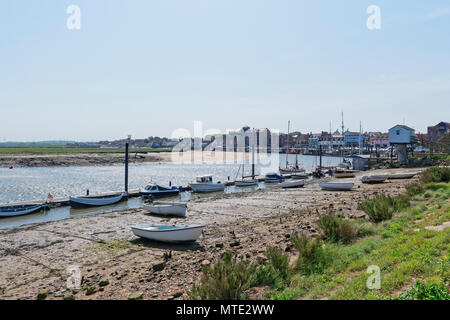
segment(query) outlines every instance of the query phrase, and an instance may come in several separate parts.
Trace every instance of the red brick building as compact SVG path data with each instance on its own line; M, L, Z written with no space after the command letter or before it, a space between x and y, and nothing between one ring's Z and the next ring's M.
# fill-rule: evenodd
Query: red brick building
M450 123L446 122L441 122L434 126L429 126L427 131L428 138L430 142L436 142L440 140L445 133L450 131Z

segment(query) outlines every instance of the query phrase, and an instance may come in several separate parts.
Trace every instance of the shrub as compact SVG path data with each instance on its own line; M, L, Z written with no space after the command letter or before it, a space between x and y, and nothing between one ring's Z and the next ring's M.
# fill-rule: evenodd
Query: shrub
M285 283L288 278L289 272L289 255L285 253L280 249L276 247L269 247L264 254L268 257L269 261L266 265L260 265L256 271L256 285L269 285L276 288L280 289L284 287Z
M322 242L317 238L309 239L303 234L299 235L295 234L290 238L295 248L299 253L299 255L296 261L296 267L299 272L305 274L310 274L319 272L323 271L328 262L327 256L322 246Z
M326 237L329 241L336 242L343 241L341 242L347 243L351 242L357 235L357 230L353 223L348 220L343 219L333 215L329 214L324 216L323 216L318 220L318 224L320 228L324 231Z
M450 300L450 294L443 285L439 284L426 284L421 281L417 281L415 285L409 290L405 290L400 296L395 299L399 300Z
M187 294L191 299L204 300L237 300L242 298L244 293L254 281L256 266L252 264L248 261L243 259L238 260L232 253L231 251L226 251L213 266L204 266L202 271L203 273L199 285L194 284L192 290Z
M425 183L438 182L444 182L448 183L450 180L450 168L448 167L431 167L422 172L421 178L421 182Z
M282 279L286 279L288 274L289 262L289 255L283 252L280 248L274 247L270 247L266 250L265 254L274 268L280 275Z
M410 185L406 186L407 194L412 197L413 196L424 193L425 191L425 190L422 184L416 183L414 183Z
M379 194L381 195L376 195L373 199L369 199L364 201L358 205L358 209L363 211L368 214L369 220L377 223L386 220L391 219L394 212L402 210L410 206L410 198L407 194L403 194L396 197L387 196L383 194Z
M369 199L364 201L358 205L358 209L364 211L369 216L369 220L377 223L386 220L391 219L394 211L395 211L394 205L394 201L392 197L384 195L376 195L373 199Z

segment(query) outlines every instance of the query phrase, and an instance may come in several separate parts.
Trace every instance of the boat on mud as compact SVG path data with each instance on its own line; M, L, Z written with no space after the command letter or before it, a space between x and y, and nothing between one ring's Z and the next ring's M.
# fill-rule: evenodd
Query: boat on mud
M278 185L276 186L283 188L300 188L304 186L305 182L304 180L296 180L292 181L288 181L282 182Z
M265 176L264 182L267 183L279 183L285 180L285 178L283 176L276 173L267 173Z
M143 208L147 210L151 213L157 215L168 216L172 216L185 217L186 213L187 205L187 203L183 202L153 202L155 203L147 204L143 205Z
M351 191L354 185L353 183L337 183L329 182L325 182L323 183L319 183L319 187L320 186L322 190L333 191Z
M196 241L200 236L203 232L204 225L157 225L154 224L150 225L132 226L131 228L133 233L137 236L148 239L162 242L175 243L191 243Z
M367 184L382 183L388 179L388 176L386 175L371 175L369 176L363 176L361 179L362 182Z

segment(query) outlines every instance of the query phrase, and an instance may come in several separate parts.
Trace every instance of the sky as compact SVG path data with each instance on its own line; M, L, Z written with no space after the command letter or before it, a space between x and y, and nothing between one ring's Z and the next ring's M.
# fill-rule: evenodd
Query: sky
M441 121L450 121L450 4L448 0L347 1L255 0L70 0L42 0L38 1L1 0L0 7L0 141L70 140L89 141L121 139L130 134L137 139L152 136L172 136L180 127L194 133L194 121L202 121L203 129L236 129L245 125L287 131L287 121L291 120L291 131L310 132L329 131L330 123L333 131L339 128L343 111L346 130L359 131L360 120L364 131L386 131L396 124L405 124L420 132ZM370 30L365 23L371 14L365 12L371 4L380 7L381 29ZM80 29L68 29L67 22L71 15L65 11L71 4L80 7Z

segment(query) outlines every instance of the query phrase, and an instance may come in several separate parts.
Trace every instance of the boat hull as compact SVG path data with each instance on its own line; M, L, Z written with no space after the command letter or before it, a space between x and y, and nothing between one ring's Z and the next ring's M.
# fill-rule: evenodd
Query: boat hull
M156 198L170 197L179 195L179 190L175 190L159 191L148 191L144 189L139 191L142 196L150 196Z
M186 213L187 205L183 203L176 203L172 204L168 203L160 203L162 204L158 204L144 205L143 208L147 210L151 213L156 215L171 216L185 217Z
M107 196L103 197L69 197L69 200L71 207L75 208L96 207L110 205L117 203L121 201L125 198L125 194L120 194L122 195Z
M387 176L387 179L409 179L418 174L416 173L399 173L397 174L391 174Z
M193 184L189 184L189 186L192 190L193 192L200 193L208 193L215 192L224 191L225 187L225 184L219 183L221 184L203 183L191 183Z
M351 191L354 185L353 183L319 183L319 186L323 189L321 190L334 191Z
M181 226L177 227L160 225L150 225L148 226L132 226L131 228L133 233L137 236L148 239L162 242L175 243L190 243L194 242L199 238L203 231L204 225L194 226Z
M49 208L47 204L40 204L36 205L31 205L15 206L1 207L0 210L0 218L5 217L9 217L20 216L29 214Z
M240 187L253 186L258 184L258 181L256 180L242 180L238 181L235 181L235 186Z
M362 182L368 184L383 183L387 178L387 176L381 175L373 175L371 176L363 176L361 179Z
M278 186L282 188L299 188L303 187L305 183L304 180L300 180L298 181L289 181L280 183Z
M355 177L355 174L353 173L335 173L334 176L336 178L351 178Z

